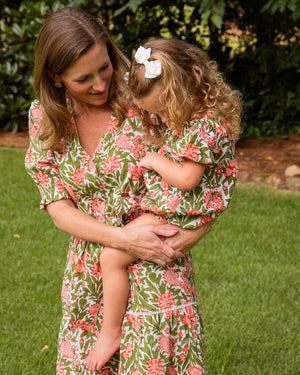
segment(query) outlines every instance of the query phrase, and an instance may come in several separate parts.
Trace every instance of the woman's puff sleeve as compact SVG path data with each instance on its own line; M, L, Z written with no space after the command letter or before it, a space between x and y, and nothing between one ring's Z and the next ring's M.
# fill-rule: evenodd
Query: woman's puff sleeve
M25 157L25 169L34 181L40 192L41 196L40 208L45 210L45 206L50 203L64 198L69 199L70 197L67 191L65 190L63 182L60 175L57 159L58 153L47 150L42 150L43 142L39 140L39 136L41 133L41 125L42 111L39 103L36 99L31 105L29 112L29 130L30 144Z

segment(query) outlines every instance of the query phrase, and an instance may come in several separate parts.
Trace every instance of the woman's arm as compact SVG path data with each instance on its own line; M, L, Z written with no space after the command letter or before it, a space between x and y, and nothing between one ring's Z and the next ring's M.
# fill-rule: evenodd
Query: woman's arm
M213 224L216 220L211 220L210 222L206 223L195 229L186 229L178 228L178 232L175 236L167 238L164 241L165 244L167 244L175 250L180 252L185 253L191 250L193 246L194 246L210 231Z
M168 244L163 241L159 236L166 238L172 236L178 232L178 228L168 224L162 225L142 225L133 227L127 226L121 228L112 226L99 222L94 218L78 209L70 199L62 199L46 205L47 210L57 228L63 231L81 239L102 244L111 247L125 251L132 256L140 259L152 261L160 265L165 265L181 255Z
M150 152L139 162L139 166L144 169L149 170L154 170L171 185L176 187L182 190L191 190L195 188L199 183L202 177L205 170L205 165L196 162L188 159L184 159L182 164L176 163L168 159L162 155L154 152Z

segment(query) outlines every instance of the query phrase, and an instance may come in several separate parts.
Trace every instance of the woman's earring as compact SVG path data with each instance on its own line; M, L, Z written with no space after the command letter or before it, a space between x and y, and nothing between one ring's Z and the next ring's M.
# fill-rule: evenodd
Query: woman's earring
M62 88L62 83L60 82L55 82L54 85L56 88Z

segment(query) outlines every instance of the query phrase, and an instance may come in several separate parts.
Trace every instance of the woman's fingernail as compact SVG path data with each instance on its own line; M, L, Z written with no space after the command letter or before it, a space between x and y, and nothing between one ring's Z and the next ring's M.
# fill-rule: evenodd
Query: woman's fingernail
M177 233L178 231L178 229L172 229L172 233Z

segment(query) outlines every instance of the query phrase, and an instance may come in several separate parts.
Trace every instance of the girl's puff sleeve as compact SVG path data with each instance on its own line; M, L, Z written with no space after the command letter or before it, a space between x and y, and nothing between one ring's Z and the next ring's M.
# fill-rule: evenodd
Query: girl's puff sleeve
M71 199L68 193L65 189L59 173L59 167L55 155L55 153L49 150L42 150L43 142L38 139L41 132L41 125L42 111L39 103L36 99L31 105L29 112L29 130L30 144L25 157L25 169L31 177L40 191L41 197L40 208L45 210L45 206L50 203L64 198Z
M182 136L181 142L179 142L179 148L178 153L181 158L185 158L202 164L208 165L213 165L215 162L215 160L213 152L215 147L216 139L215 135L208 126L204 129L201 122L200 123L196 122L194 126L186 127L185 132Z

